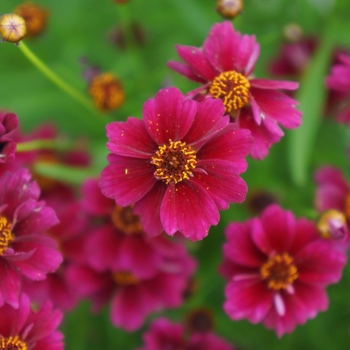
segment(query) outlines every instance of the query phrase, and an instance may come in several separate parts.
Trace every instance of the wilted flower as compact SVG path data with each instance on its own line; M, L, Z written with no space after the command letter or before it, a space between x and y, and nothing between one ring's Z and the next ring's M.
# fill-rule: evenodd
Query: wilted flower
M200 87L188 93L187 96L200 100L208 96L221 99L225 106L226 111L235 121L238 127L251 130L254 141L251 157L262 160L268 154L268 150L274 143L279 141L284 134L279 125L291 129L298 127L301 123L301 112L294 108L299 103L278 90L280 89L294 90L298 87L298 83L254 78L252 74L260 49L254 36L243 35L235 30L230 22L226 21L214 25L204 43L202 48L177 45L176 50L185 63L173 62L168 62L168 66L189 79L202 84Z
M229 280L225 290L226 299L223 310L234 320L247 319L253 323L261 322L268 328L274 329L279 337L286 333L292 332L297 324L304 324L307 319L314 318L318 312L326 310L328 306L328 300L325 288L330 284L338 282L341 277L342 270L346 262L346 255L339 251L333 249L329 241L321 239L317 234L314 223L305 219L296 219L290 211L283 211L278 205L271 205L262 213L261 218L250 219L244 223L231 223L226 230L226 237L228 241L224 246L224 262L220 269L222 274Z
M48 15L48 10L43 7L31 2L26 2L19 5L15 8L14 13L22 17L25 21L27 25L27 30L26 37L34 37L39 35L46 28Z
M200 103L184 98L177 88L161 89L154 99L147 100L143 108L143 121L130 116L126 122L114 122L106 126L109 140L107 147L111 153L108 157L109 165L103 170L100 185L104 195L115 200L118 205L126 206L134 203L134 212L140 216L143 228L152 237L164 231L171 236L178 231L193 241L203 239L208 233L209 227L219 222L219 210L228 209L229 203L243 202L248 188L239 175L246 170L247 164L245 158L249 153L251 146L250 131L237 129L236 125L229 122L229 118L223 116L224 106L220 100L208 99Z

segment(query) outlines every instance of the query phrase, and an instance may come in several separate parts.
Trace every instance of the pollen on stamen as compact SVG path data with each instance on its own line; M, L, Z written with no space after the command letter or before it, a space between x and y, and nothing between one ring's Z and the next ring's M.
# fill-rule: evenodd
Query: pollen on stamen
M156 170L153 175L159 180L161 180L167 184L176 184L184 180L189 180L193 175L192 170L196 168L197 161L196 152L192 147L184 142L178 141L174 142L169 139L169 143L158 147L158 151L155 152L151 163L156 166Z
M4 216L0 215L0 254L3 254L6 249L7 249L9 245L14 239L14 237L11 231L11 223Z
M130 272L128 271L117 271L119 272L114 272L112 275L113 279L116 283L117 284L121 286L128 286L135 285L139 283L138 279Z
M260 269L260 274L262 279L266 280L268 288L276 291L278 290L285 289L293 283L299 276L297 268L293 262L293 258L287 253L277 254L269 259Z
M225 108L228 113L234 112L239 109L243 107L249 103L249 94L250 84L248 79L243 75L233 70L231 71L224 72L215 78L209 88L209 92L213 98L219 98L224 102Z
M0 349L7 349L12 350L10 349L19 350L27 350L28 348L26 343L21 340L20 339L18 335L14 336L6 337L1 337L0 335Z

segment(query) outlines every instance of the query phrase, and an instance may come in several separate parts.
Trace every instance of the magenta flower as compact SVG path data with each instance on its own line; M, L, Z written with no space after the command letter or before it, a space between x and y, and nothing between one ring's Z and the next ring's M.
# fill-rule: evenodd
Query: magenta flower
M149 330L143 335L144 346L138 350L160 350L167 349L196 350L234 350L234 347L226 342L218 336L211 332L205 333L195 333L190 335L186 340L184 327L180 324L172 323L165 318L160 318L152 322Z
M348 99L343 108L339 112L337 120L350 126L350 105L349 101L350 95L350 54L339 54L338 57L339 62L333 65L330 76L326 77L326 84L328 88L343 95Z
M111 153L108 157L109 165L103 170L100 186L104 195L115 200L118 205L123 206L134 204L134 213L140 215L143 228L152 237L164 231L171 236L178 231L193 241L203 239L208 233L209 227L219 222L219 210L227 209L230 203L243 202L248 188L239 175L247 169L245 157L249 154L251 147L251 139L249 130L240 130L224 116L224 106L220 100L208 99L200 103L192 100L186 100L176 88L161 89L154 99L147 100L143 108L143 121L130 116L126 122L113 122L107 126L108 148Z
M16 143L12 138L15 131L18 125L18 120L17 116L13 113L9 113L0 111L0 163L5 163L11 161L15 158L16 147Z
M279 125L291 129L298 127L301 123L301 112L295 109L298 102L277 90L279 89L294 90L298 87L298 83L286 81L278 81L253 78L252 73L258 56L260 48L256 41L254 36L242 35L235 31L231 23L227 21L214 25L204 43L202 48L177 45L176 51L185 63L173 62L168 62L168 66L172 69L191 80L203 84L186 95L198 99L202 99L206 96L222 99L227 112L234 119L239 128L245 128L250 130L254 140L254 145L250 155L254 158L263 159L268 154L268 150L274 143L279 141L284 134Z
M18 308L18 297L20 292L22 275L33 280L41 280L45 278L47 273L55 271L62 261L62 257L58 251L56 242L42 233L47 230L58 222L57 218L54 212L51 208L46 206L44 202L39 202L38 199L40 192L38 185L34 182L30 182L30 175L27 170L23 169L14 173L6 172L0 179L0 272L2 289L0 287L0 306L7 302L14 308Z
M21 294L19 298L19 304L17 309L12 308L11 306L6 304L0 307L0 349L41 350L64 350L63 335L56 330L62 319L62 314L57 310L52 310L51 304L47 303L36 312L31 311L30 300L25 294Z
M317 235L314 223L303 219L296 220L291 211L283 211L278 205L271 205L262 213L261 218L251 219L244 223L231 223L226 230L226 236L228 241L224 246L224 261L219 271L229 280L225 290L226 300L223 308L232 320L248 319L252 323L262 322L267 328L274 329L279 337L286 333L292 332L297 324L304 324L307 319L314 318L318 312L326 310L328 306L328 300L325 287L340 280L342 271L346 261L346 255L333 249L331 244Z

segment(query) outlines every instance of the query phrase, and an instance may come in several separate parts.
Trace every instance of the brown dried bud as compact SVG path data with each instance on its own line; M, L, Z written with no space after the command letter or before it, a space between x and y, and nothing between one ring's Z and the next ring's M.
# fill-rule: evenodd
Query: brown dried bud
M21 17L13 13L8 14L4 14L0 16L0 36L1 40L6 41L13 43L18 43L26 35L27 31L27 26L25 20Z
M103 112L111 111L121 106L125 98L125 94L120 81L111 73L102 73L104 74L97 75L92 79L89 88L89 93L98 109Z
M226 18L231 19L235 18L238 14L240 14L243 9L243 0L217 0L217 4L216 11L222 16Z
M40 6L30 2L26 2L16 7L14 11L17 15L21 16L26 21L27 25L27 32L26 37L34 37L39 35L46 27L48 15L48 11L44 8Z
M186 319L186 327L190 333L207 333L213 331L214 327L214 322L213 315L212 311L206 308L202 308L191 311L187 316Z

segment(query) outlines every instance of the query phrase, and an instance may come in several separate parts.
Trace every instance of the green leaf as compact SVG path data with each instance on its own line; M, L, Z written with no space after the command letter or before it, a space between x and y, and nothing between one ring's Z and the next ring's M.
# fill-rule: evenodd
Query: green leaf
M291 176L295 185L300 186L305 185L308 177L310 160L313 153L317 134L322 120L322 115L326 100L326 89L324 81L328 71L328 64L332 47L331 40L325 38L320 45L314 57L309 64L300 85L296 98L300 103L299 109L303 112L302 120L303 119L302 125L299 128L288 133L289 163Z

